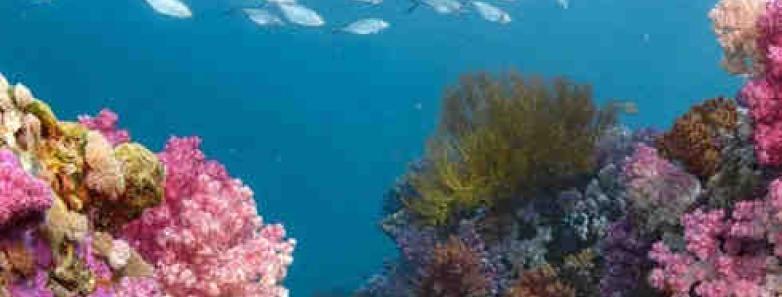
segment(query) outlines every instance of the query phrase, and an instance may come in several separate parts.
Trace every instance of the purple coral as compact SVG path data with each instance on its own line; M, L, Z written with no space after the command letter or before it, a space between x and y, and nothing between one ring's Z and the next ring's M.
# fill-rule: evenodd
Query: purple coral
M222 165L215 161L208 161L200 150L200 138L172 138L159 156L166 168L165 199L162 204L146 211L141 218L128 224L123 233L125 239L156 267L158 278L167 294L178 296L263 296L274 297L287 296L287 290L280 285L292 260L292 253L295 241L285 238L285 229L280 225L264 224L256 209L252 191L238 180L230 177Z
M600 288L601 296L612 297L617 297L632 296L632 291L639 287L641 280L646 272L644 268L650 263L645 255L651 244L640 236L630 220L628 218L624 218L609 225L606 232L606 236L600 244L600 249L604 258L604 272L599 284Z
M99 131L113 146L130 141L130 136L127 130L117 128L118 119L118 115L109 109L102 109L96 116L82 115L78 117L80 123L90 129Z
M17 220L33 215L41 213L50 207L52 202L52 194L47 184L24 171L15 155L10 150L0 150L0 228Z

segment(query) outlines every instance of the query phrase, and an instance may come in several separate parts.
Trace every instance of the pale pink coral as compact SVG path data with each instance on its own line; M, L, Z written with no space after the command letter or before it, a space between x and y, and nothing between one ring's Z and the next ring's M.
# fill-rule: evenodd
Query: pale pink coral
M103 109L94 117L86 115L82 115L78 117L80 123L92 130L97 130L106 137L113 146L130 141L130 136L127 130L117 128L118 115L109 109Z
M638 144L633 154L626 159L622 173L622 177L626 184L629 204L633 212L641 217L643 227L651 231L656 230L660 227L676 225L680 217L695 200L700 191L700 184L696 177L684 171L659 155L656 149L643 144Z
M156 267L158 278L167 294L178 296L287 296L287 290L280 285L292 260L291 255L295 242L285 239L285 231L281 225L265 225L257 212L252 191L240 181L229 176L222 165L214 161L208 161L199 149L200 138L172 138L159 156L166 169L165 198L162 204L146 211L141 218L128 224L122 233L125 239Z
M166 296L160 287L159 283L154 278L140 277L124 277L115 287L115 297L161 297Z
M51 206L52 200L52 195L48 185L44 182L27 173L21 166L17 158L11 151L4 149L0 151L0 227L14 221L28 216L42 213Z
M122 172L121 163L115 158L113 148L107 139L100 133L93 131L87 133L85 149L85 160L89 168L86 175L85 182L89 188L101 194L110 199L115 200L125 191L125 181Z
M756 44L758 34L756 24L765 7L766 0L722 0L710 11L709 16L712 21L713 29L724 52L723 66L730 72L736 74L744 74L756 72L760 66Z

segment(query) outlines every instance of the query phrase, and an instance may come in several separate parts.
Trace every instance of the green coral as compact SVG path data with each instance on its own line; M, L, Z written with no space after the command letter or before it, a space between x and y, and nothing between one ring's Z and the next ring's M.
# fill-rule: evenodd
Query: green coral
M54 135L58 135L60 131L60 126L58 125L58 121L55 115L50 106L42 101L37 99L33 99L31 103L25 107L25 111L30 113L38 117L41 122L43 130L44 136Z
M97 221L100 228L111 229L139 217L144 209L155 206L162 202L164 194L164 178L165 174L163 166L156 155L143 146L137 143L124 143L114 148L114 156L121 164L125 185L125 191L117 201L103 199L97 202L97 207L102 210L98 213L105 214Z
M446 224L454 215L483 206L496 206L505 202L523 202L535 190L552 187L565 178L588 173L594 166L593 153L595 141L603 129L615 123L616 109L600 109L593 101L589 85L579 85L561 78L548 82L541 79L526 79L514 73L495 78L483 73L463 77L459 84L446 92L438 130L429 142L422 169L406 176L415 190L413 197L402 197L403 202L422 222L432 225Z
M125 195L128 206L138 214L145 208L157 205L163 200L163 191L164 169L162 163L157 159L156 155L143 146L137 143L123 143L115 148L115 157L122 163L123 175L125 177L126 189Z

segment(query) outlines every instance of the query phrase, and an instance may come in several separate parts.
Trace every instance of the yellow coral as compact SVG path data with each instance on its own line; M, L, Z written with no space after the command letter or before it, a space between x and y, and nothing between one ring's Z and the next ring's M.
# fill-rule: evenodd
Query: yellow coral
M542 80L526 80L515 74L496 79L484 74L463 77L460 84L448 91L444 99L442 114L438 130L428 145L423 169L409 174L408 179L417 195L402 198L405 205L425 223L439 225L447 222L452 215L481 206L490 206L512 199L518 199L537 189L555 186L561 178L586 173L592 169L594 142L604 128L614 123L616 110L612 108L602 110L593 104L590 86L577 85L563 79L558 79L549 84Z

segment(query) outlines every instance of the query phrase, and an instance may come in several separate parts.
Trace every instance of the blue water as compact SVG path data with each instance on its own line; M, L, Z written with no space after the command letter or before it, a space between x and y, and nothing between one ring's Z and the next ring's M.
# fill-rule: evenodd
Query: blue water
M406 15L407 0L387 0L381 7L368 7L346 0L301 0L324 15L329 25L342 25L360 17L382 16L392 23L391 29L377 36L356 36L331 33L329 29L288 28L265 30L239 16L221 13L240 2L228 0L189 0L196 18L182 21L155 14L144 1L54 0L49 4L36 4L31 0L0 0L0 71L14 81L21 80L52 105L62 119L109 107L121 114L121 125L130 129L134 139L159 150L170 135L200 135L210 157L223 161L233 175L241 178L253 188L266 221L283 222L299 243L287 283L294 296L310 296L313 291L356 287L395 252L376 227L382 195L409 162L421 153L422 145L436 122L441 90L465 72L514 70L550 76L562 74L593 85L599 98L635 99L642 114L624 119L629 125L665 127L692 103L711 96L733 94L741 82L728 76L718 66L720 52L705 14L716 1L694 0L629 1L625 0L572 0L570 10L559 9L554 0L495 1L513 15L515 21L506 26L485 22L474 16L459 18L437 15L423 8Z

